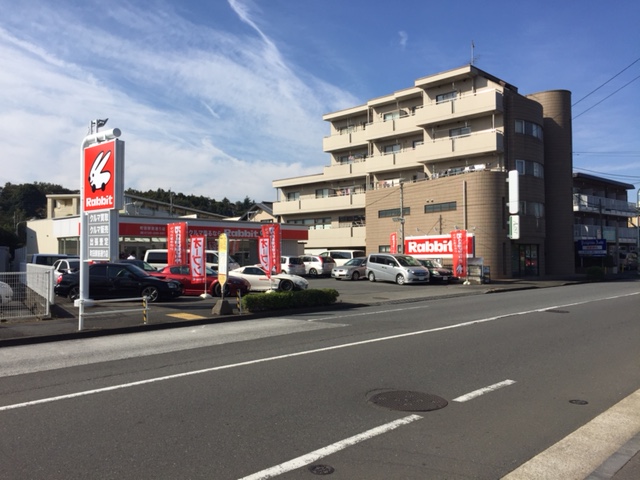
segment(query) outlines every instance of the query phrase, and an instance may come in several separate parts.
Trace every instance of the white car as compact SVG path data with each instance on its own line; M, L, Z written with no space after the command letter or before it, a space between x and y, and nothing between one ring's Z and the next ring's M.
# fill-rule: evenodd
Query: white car
M13 291L10 285L4 282L0 282L0 305L3 305L12 301L13 295Z
M54 284L57 283L58 278L64 273L78 271L80 267L80 260L76 258L64 258L55 261L53 265L54 277Z
M270 280L266 272L261 266L254 265L241 267L229 272L234 275L245 279L250 283L251 287L250 291L257 291L280 290L287 291L307 289L309 284L306 279L297 275L283 274L272 274Z

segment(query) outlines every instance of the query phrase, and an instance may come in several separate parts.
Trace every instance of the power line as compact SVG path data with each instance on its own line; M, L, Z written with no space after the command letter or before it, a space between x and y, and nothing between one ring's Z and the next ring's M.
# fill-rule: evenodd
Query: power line
M638 76L612 93L584 111L577 115L573 117L573 121L574 120L590 110L615 94L626 87L627 86L637 80L640 79L640 76Z
M626 67L621 71L602 84L594 90L583 97L572 105L572 107L573 107L594 93L624 72L640 60L640 58L636 59L636 60Z

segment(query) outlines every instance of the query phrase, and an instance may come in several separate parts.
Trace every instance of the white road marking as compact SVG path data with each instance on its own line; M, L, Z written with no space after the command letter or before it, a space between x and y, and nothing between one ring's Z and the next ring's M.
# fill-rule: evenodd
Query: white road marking
M265 480L310 464L320 459L361 442L390 431L399 427L424 418L418 415L411 415L369 430L340 441L291 460L245 477L239 480Z
M454 401L459 402L465 402L482 395L496 390L516 383L514 380L506 380L474 391L458 397L452 400Z
M466 327L498 320L518 315L541 312L551 309L556 309L615 298L640 294L635 292L630 294L569 304L511 313L440 327L366 340L281 355L203 369L159 377L123 384L37 400L0 407L0 412L4 411L73 398L126 388L195 375L245 366L329 351L386 341Z

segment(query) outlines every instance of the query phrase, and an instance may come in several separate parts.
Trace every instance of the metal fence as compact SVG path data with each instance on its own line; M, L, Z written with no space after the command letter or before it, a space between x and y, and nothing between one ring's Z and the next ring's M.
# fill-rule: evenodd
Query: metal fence
M51 313L50 302L53 290L52 271L48 270L33 272L12 272L0 273L0 322L12 319L34 318L49 318Z

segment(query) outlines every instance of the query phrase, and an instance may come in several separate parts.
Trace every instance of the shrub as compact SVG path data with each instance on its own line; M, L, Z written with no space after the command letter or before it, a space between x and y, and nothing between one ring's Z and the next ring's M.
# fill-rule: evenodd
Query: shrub
M335 303L339 295L338 291L334 289L308 289L308 290L285 292L256 293L247 295L243 297L241 302L243 311L254 312L281 310L322 306L326 306Z
M603 268L598 266L592 266L587 268L586 272L587 280L592 281L603 281L605 278L605 273Z

